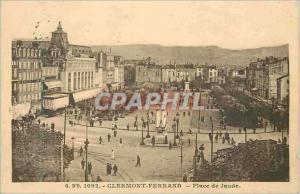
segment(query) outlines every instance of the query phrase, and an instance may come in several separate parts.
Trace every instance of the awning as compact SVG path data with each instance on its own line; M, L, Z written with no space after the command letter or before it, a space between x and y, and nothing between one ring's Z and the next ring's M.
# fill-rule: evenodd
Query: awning
M69 95L67 94L56 93L58 94L45 95L43 101L43 108L47 110L51 110L54 111L58 109L63 108L69 105Z
M60 81L47 81L43 83L46 85L47 89L57 88L58 87L62 87L62 82Z
M93 89L87 90L76 92L73 93L73 97L75 102L78 102L88 99L95 97L101 92L101 88L97 88Z

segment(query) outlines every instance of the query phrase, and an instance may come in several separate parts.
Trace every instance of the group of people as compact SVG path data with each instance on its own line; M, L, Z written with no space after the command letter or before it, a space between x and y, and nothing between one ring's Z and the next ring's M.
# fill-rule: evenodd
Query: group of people
M108 163L106 165L106 169L107 175L111 175L111 173L113 176L116 176L118 171L118 168L116 164L115 163L113 167L112 168L112 164ZM113 169L113 175L112 172L112 171Z
M230 138L230 134L227 132L224 133L224 134L221 132L217 132L215 136L214 138L213 135L212 133L208 133L209 139L211 143L213 140L213 137L215 140L213 141L217 142L218 142L218 139L221 138L222 138L222 142L224 145L227 141L228 144L235 145L235 142L233 138L234 137Z
M88 162L87 167L88 174L91 174L92 170L92 166L93 168L92 163L93 162ZM86 162L84 158L81 160L81 165L83 171L85 168L85 166Z

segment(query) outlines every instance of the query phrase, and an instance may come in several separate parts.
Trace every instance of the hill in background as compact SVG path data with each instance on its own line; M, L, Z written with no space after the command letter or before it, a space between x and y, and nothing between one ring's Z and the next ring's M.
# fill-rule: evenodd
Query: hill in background
M98 51L102 50L108 52L111 47L113 54L122 56L126 59L142 59L147 57L151 57L152 59L160 64L177 63L186 63L184 62L204 64L206 63L210 64L223 65L239 65L244 66L248 65L251 60L253 61L259 58L263 58L267 56L282 57L288 56L288 44L278 46L257 48L253 49L248 49L236 50L226 49L215 46L164 46L152 44L137 44L133 45L116 45L112 46L108 45L98 46L91 46L93 51Z

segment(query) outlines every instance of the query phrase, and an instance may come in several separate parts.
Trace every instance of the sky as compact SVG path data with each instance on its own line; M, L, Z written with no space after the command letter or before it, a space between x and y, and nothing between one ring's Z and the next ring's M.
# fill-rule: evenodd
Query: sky
M220 2L214 1L210 2L188 1L190 2L176 1L172 2L168 1L161 1L151 2L143 1L139 2L125 1L110 2L106 1L54 1L50 2L32 1L5 1L1 3L1 18L4 30L8 31L11 38L18 38L51 37L51 32L55 30L61 20L64 31L68 33L69 42L73 44L92 45L111 45L134 44L159 44L167 46L201 46L214 45L225 48L234 49L255 48L259 47L279 45L289 43L291 34L290 26L298 22L298 11L296 2L282 2L278 1L268 2Z

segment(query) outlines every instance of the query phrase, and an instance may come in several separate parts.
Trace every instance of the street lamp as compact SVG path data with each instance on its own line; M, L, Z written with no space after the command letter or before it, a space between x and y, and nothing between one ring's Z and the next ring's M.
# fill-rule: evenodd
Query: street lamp
M88 136L88 118L87 116L86 125L86 141L83 143L85 143L86 157L86 162L85 177L85 181L88 182L88 143L89 145ZM86 103L86 116L87 114L87 101Z
M142 116L141 121L142 119L142 137L140 145L145 145L144 140L143 132L145 125L144 119Z
M173 128L174 138L173 146L177 146L176 139L176 120L174 117L172 127Z
M72 158L74 161L74 143L75 137L73 135L71 139L72 139Z
M179 139L178 128L179 130L179 114L177 111L176 116L176 124L177 130L176 128L177 131L176 138Z
M86 157L86 162L85 177L85 182L88 182L88 146L89 142L87 138L86 137L86 141L83 143L85 143Z
M148 111L147 118L147 123L146 121L147 127L147 133L146 138L150 138L149 129L149 119L150 121L149 117L149 113Z

